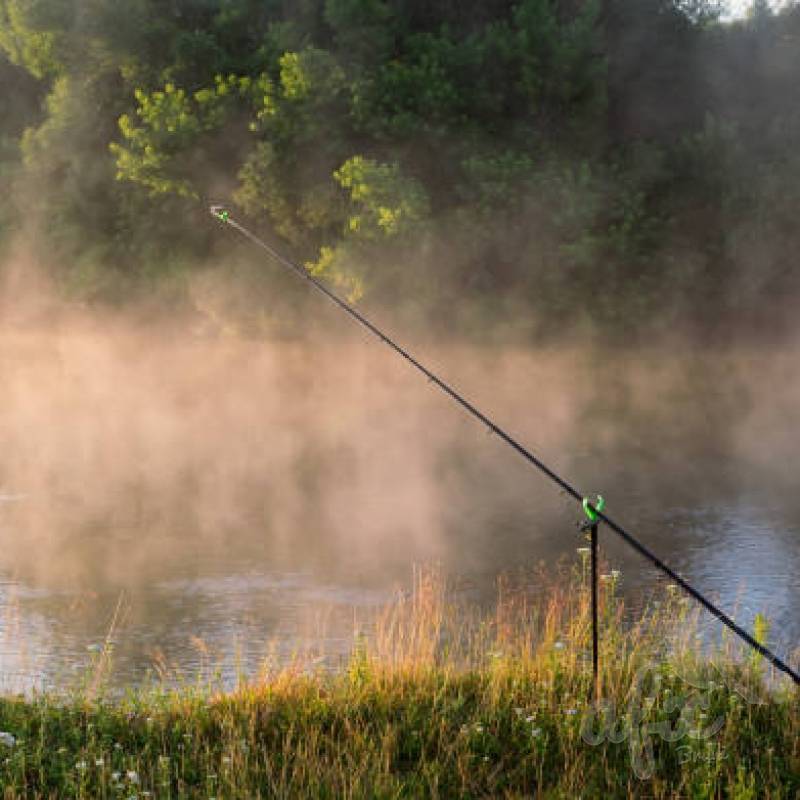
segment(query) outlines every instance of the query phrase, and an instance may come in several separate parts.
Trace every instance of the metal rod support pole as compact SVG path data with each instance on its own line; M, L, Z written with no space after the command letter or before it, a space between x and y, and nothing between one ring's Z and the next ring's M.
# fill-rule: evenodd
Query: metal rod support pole
M598 524L591 525L591 602L592 624L592 652L593 674L593 695L595 703L600 700L599 650L598 593Z

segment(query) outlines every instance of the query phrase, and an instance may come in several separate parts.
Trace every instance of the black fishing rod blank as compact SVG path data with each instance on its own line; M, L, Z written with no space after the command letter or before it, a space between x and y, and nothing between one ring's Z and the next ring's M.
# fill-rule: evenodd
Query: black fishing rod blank
M230 211L223 205L211 205L209 211L217 220L235 229L251 242L263 250L285 268L305 281L341 309L351 318L386 345L434 384L452 400L496 435L530 464L535 467L582 506L590 520L603 522L616 533L631 547L654 566L776 668L790 677L796 685L800 685L800 674L762 644L724 612L697 590L634 536L604 513L602 502L592 503L581 493L446 382L417 360L414 356L386 334L350 304L340 297L306 269L285 257L231 217Z

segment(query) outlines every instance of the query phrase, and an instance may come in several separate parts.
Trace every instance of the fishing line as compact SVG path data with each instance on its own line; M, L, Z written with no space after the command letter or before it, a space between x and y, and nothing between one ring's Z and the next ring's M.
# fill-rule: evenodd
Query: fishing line
M800 675L780 658L758 641L724 612L691 585L640 541L603 512L601 502L592 503L581 493L447 383L420 362L414 356L386 334L350 304L340 297L306 269L285 257L231 217L230 213L224 206L212 205L209 210L216 219L233 228L288 270L302 279L405 360L450 398L579 503L590 517L603 522L616 533L630 546L733 632L774 666L800 685Z

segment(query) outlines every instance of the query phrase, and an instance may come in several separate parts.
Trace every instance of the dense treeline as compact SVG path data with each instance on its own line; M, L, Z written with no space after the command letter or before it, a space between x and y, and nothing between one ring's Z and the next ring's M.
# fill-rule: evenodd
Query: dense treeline
M149 294L187 303L189 286L231 245L205 218L207 200L228 200L283 248L358 301L400 303L420 316L475 330L477 320L516 319L538 331L580 319L617 333L687 324L704 331L722 323L777 319L800 289L792 259L800 241L800 6L791 5L778 12L757 1L746 19L731 22L708 0L172 0L0 0L0 223L6 248L21 242L52 269L66 292L86 300L119 302ZM239 264L250 308L258 308L269 279Z

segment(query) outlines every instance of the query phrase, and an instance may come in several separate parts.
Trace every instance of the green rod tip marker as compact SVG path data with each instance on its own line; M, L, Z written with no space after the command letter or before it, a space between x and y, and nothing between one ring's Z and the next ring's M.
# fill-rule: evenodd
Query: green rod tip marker
M229 221L230 217L230 213L224 206L218 205L211 205L210 210L211 214L216 217L221 221L225 223Z

